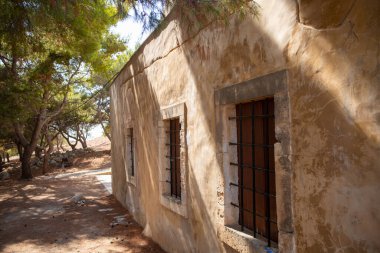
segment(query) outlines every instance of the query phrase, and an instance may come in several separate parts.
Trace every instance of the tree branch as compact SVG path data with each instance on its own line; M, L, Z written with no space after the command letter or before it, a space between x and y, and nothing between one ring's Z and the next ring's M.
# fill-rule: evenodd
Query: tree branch
M67 102L67 99L69 90L67 88L67 90L64 95L63 101L61 103L53 112L48 115L47 116L44 122L44 124L47 124L50 120L51 122L51 119L58 115L62 110Z
M8 63L5 61L9 61L7 62L11 61L6 57L2 55L0 55L0 59L4 65L7 69L10 69L10 67Z
M63 100L56 110L55 110L47 116L45 121L44 124L48 123L51 119L58 115L62 110L67 102L68 92L69 94L69 88L72 83L72 81L75 76L79 71L80 70L81 62L79 62L76 68L69 78L67 83L66 85L66 89Z
M18 122L17 122L13 124L14 126L15 133L18 140L23 147L27 146L29 143L25 137L23 132L22 128Z

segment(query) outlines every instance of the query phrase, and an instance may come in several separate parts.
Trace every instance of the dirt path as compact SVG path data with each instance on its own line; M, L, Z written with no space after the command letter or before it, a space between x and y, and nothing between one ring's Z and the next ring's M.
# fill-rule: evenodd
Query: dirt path
M158 245L142 235L142 229L106 189L98 179L101 179L105 185L110 174L109 155L93 157L88 157L78 162L77 166L63 172L56 171L46 176L40 176L30 181L22 181L8 180L0 183L0 252L25 252L29 253L54 252L163 252Z

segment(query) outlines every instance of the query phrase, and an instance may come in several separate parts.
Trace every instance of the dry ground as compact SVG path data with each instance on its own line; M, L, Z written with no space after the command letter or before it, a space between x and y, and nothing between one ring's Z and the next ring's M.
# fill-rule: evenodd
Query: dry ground
M142 229L132 218L128 211L122 207L97 179L96 176L110 174L110 153L104 150L106 145L101 145L98 151L76 159L73 167L65 170L59 169L52 170L45 176L39 176L30 181L22 181L15 179L17 175L13 175L12 179L0 182L0 252L25 252L29 253L54 252L163 252L157 244L142 235Z

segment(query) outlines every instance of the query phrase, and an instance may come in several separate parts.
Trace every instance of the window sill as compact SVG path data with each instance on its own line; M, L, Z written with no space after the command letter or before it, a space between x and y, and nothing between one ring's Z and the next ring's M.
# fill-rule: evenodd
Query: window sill
M278 253L278 249L266 246L266 242L260 240L244 232L238 230L237 226L220 226L217 232L218 236L221 241L229 246L239 252L266 253Z
M167 208L176 213L184 217L185 218L187 218L187 207L183 202L181 199L168 195L165 194L160 196L160 203Z

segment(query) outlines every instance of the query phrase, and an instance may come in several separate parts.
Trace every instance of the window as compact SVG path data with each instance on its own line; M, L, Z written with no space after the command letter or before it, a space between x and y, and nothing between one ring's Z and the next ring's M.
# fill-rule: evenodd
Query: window
M136 165L135 152L135 140L133 128L127 128L126 139L126 161L125 159L126 167L126 178L129 183L135 184Z
M133 139L134 141L133 134L133 128L130 128L129 142L130 150L130 157L131 171L130 175L133 176L134 176L135 172L134 169L135 171L134 162L134 143Z
M169 143L167 144L169 147L169 156L168 156L170 167L169 165L170 179L166 182L170 184L170 188L171 196L181 199L181 181L180 158L180 146L181 148L180 139L180 131L181 127L179 122L179 118L174 119L169 119L169 129L168 133L169 137Z
M187 156L186 133L186 108L184 103L180 103L160 110L160 118L158 122L159 146L159 180L160 202L163 206L180 215L187 218L187 183L186 179L187 171Z
M217 192L219 206L217 212L221 214L218 220L217 234L220 240L239 252L264 252L270 244L272 252L293 252L295 248L293 207L292 194L292 174L291 147L289 98L286 69L219 89L215 91L217 149L223 174Z
M237 136L237 142L230 142L229 145L235 146L237 154L237 162L230 162L230 165L234 167L238 170L238 182L230 182L230 186L238 188L238 203L231 202L231 204L239 209L239 220L240 230L253 233L254 237L264 239L270 247L273 242L278 243L275 177L274 152L275 135L274 120L274 102L273 98L268 98L263 100L240 104L236 105L236 117L231 117L230 120L236 120Z

